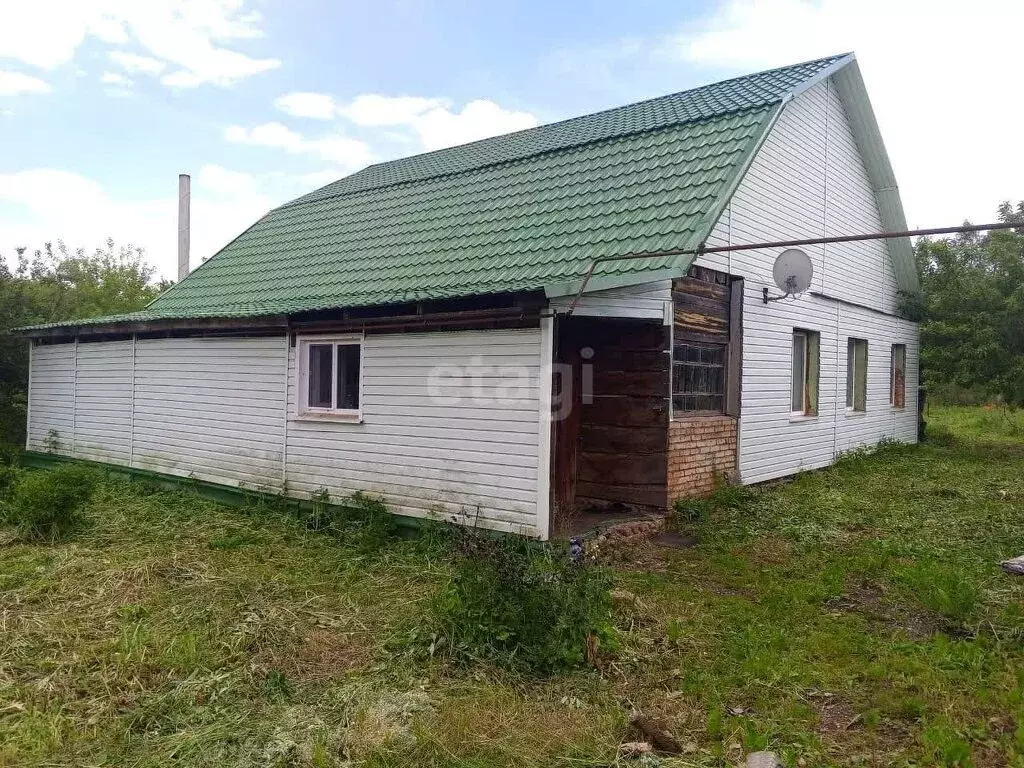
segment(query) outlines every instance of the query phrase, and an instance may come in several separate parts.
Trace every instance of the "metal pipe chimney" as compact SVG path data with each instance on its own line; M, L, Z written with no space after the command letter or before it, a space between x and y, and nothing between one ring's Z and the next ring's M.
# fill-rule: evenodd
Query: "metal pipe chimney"
M186 174L180 174L178 188L178 265L177 278L179 282L187 276L190 270L190 176Z

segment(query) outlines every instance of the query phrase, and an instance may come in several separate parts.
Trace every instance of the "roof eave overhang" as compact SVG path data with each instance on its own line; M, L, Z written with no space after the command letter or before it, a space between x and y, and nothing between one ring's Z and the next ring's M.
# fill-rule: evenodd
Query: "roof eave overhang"
M74 337L121 335L183 331L264 331L288 328L287 316L282 315L273 316L182 318L134 320L18 328L11 331L13 335L34 339L48 339Z

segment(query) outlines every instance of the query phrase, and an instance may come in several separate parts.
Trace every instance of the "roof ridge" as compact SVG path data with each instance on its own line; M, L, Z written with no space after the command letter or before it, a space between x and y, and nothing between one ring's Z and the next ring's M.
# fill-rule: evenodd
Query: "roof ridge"
M449 151L456 147L466 148L496 139L509 137L544 128L550 128L581 120L648 104L675 96L694 93L699 91L778 72L827 61L837 61L853 53L845 53L811 59L805 61L707 83L683 90L626 103L555 121L494 136L486 137L450 147L444 147L403 157L372 164L361 170L367 170L405 161L411 158L435 155ZM575 145L569 145L564 148L592 143L588 141ZM617 134L608 138L631 134ZM669 127L673 124L668 124L660 127ZM327 186L337 182L330 182Z
M624 115L629 111L662 103L667 104L682 97L699 98L702 92L728 88L730 84L749 82L775 74L810 66L823 65L820 71L854 54L846 52L703 84L692 88L564 119L516 131L374 164L278 206L282 209L368 191L471 171L617 138L644 133L762 107L783 100L785 92L759 103L721 109L688 117L684 116L652 125L614 131L510 155L484 159L447 170L441 169L421 174L411 173L405 178L382 179L378 182L361 185L353 182L372 175L386 175L388 170L405 168L457 152L464 156L482 148L492 148L503 142L565 130L574 123L582 126L613 115ZM328 192L331 187L342 186L348 180L350 187Z

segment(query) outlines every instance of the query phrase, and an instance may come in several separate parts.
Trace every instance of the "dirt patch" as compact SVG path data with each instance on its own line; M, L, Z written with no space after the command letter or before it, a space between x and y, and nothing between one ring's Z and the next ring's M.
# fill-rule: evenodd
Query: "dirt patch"
M817 714L818 720L817 730L824 734L833 734L849 732L850 730L863 728L863 719L860 713L853 707L851 703L839 696L829 693L819 693L808 696Z
M417 716L433 712L436 704L425 691L396 692L383 691L359 710L345 735L345 752L350 759L365 756L378 749L388 746L406 747L417 741L411 725Z
M842 595L826 601L825 608L835 613L855 613L864 617L874 630L890 633L903 631L909 638L917 640L929 637L944 627L929 613L909 611L906 607L893 604L887 597L884 590L880 585L870 582L862 582L857 584L849 585Z
M289 680L300 682L320 682L344 677L365 669L370 665L373 655L372 638L351 632L344 632L334 628L312 627L279 646L262 648L253 661L261 667L279 671Z

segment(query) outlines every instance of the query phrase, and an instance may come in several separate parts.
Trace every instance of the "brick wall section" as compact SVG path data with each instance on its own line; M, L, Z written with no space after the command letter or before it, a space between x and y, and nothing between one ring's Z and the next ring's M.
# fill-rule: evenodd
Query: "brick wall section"
M669 425L668 466L668 507L678 498L703 495L714 490L717 477L727 473L730 478L735 477L737 466L737 419L723 415L685 417L672 420Z

